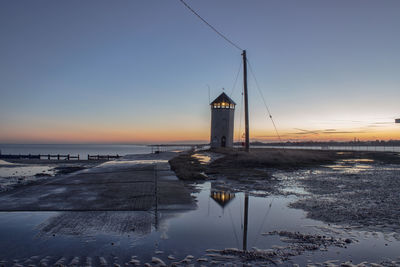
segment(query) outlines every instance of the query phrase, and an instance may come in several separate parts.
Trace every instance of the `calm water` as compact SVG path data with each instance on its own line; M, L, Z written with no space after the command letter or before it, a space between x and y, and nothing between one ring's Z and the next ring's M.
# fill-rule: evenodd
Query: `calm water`
M357 151L365 151L390 152L400 152L400 146L328 146L330 147L322 146L270 146L253 146L253 148L276 148L295 149L299 149L320 150L336 150Z
M0 144L0 149L2 154L44 154L62 154L64 155L69 154L74 156L79 155L81 159L87 159L87 155L114 155L119 154L117 155L123 156L129 154L146 154L152 152L152 147L145 145L119 145L97 144ZM182 149L182 147L178 146L167 147L162 150L167 150Z
M38 263L42 260L51 265L61 259L68 265L76 256L82 266L87 260L97 267L103 259L109 264L117 263L122 265L128 262L133 255L143 262L150 262L152 256L156 256L168 263L172 263L166 256L171 255L180 260L187 256L202 257L207 254L206 249L242 248L243 241L244 205L244 193L236 193L228 203L223 206L211 197L212 183L208 182L200 186L200 192L193 195L198 199L198 209L184 212L24 212L0 213L0 259L9 264L15 260L21 263ZM320 262L333 259L352 260L357 263L365 260L374 262L389 258L396 259L400 246L400 241L379 233L373 235L363 232L349 232L325 224L319 221L308 219L302 210L287 208L288 203L295 200L295 196L285 196L253 197L249 196L249 207L247 243L248 248L257 247L261 249L271 248L275 245L286 246L277 236L266 236L261 233L282 230L324 234L336 237L357 239L357 242L350 244L347 249L328 246L328 251L307 252L292 259L301 266L306 266L307 261Z

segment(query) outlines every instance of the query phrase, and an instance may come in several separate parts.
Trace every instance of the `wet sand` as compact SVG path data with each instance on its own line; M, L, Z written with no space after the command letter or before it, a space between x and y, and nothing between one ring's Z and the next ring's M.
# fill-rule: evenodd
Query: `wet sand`
M386 152L313 151L304 150L254 149L249 153L225 150L220 150L197 153L191 152L181 155L170 162L180 178L187 180L199 178L198 180L215 180L215 187L234 192L246 191L252 194L260 195L279 194L295 194L301 198L289 206L307 211L310 218L321 220L325 222L345 224L364 229L394 232L400 237L400 153ZM289 187L296 187L298 191L287 191ZM203 160L208 157L208 161Z
M301 178L297 180L301 186L311 193L304 196L296 202L291 204L291 207L300 208L307 211L309 217L331 223L347 225L356 228L372 231L381 231L389 233L395 233L396 238L400 240L400 165L394 164L384 164L368 159L356 159L352 160L345 160L339 161L335 166L326 166L324 171L321 169L309 170L307 174L298 173Z
M391 155L378 155L378 158L371 159L373 155L338 153L332 158L309 155L310 162L298 167L272 164L266 167L261 164L272 157L267 157L261 160L247 159L229 169L232 159L224 162L222 153L197 151L190 155L189 160L197 169L200 179L187 182L178 181L188 192L187 197L196 201L197 208L193 209L180 205L166 190L164 196L160 195L159 210L137 211L109 211L26 212L0 213L2 234L9 244L14 244L6 251L7 244L0 244L0 257L8 267L15 264L27 265L116 266L331 266L400 266L398 228L385 227L392 224L397 213L391 214L397 199L396 193L399 166ZM124 173L138 174L137 172L149 173L148 164L159 164L159 174L165 182L177 181L176 176L169 169L167 162L171 155L154 160L152 155L140 158L141 163L134 166L129 162L140 159L135 157L108 163L88 171L88 181L94 182L105 181L108 186L112 180L107 172L112 173L120 187L125 186L120 179L129 179ZM242 250L244 191L249 195L249 209L248 250ZM376 206L371 200L377 201L380 195L382 201L392 203L383 205L378 215L369 219L369 225L361 222ZM215 198L212 192L230 192L228 202L223 203ZM83 181L79 173L75 173L69 182L78 185ZM227 167L220 172L206 172L218 165ZM341 210L357 214L352 218L345 213L340 218ZM380 187L375 196L370 195L375 187ZM342 203L350 204L355 202L351 209ZM92 189L81 184L87 191ZM65 179L60 186L68 184ZM388 185L394 188L387 192ZM19 250L25 246L25 253ZM239 174L232 170L242 170ZM376 177L386 177L377 181ZM312 161L318 157L321 161ZM382 223L376 223L382 217Z
M9 161L0 160L0 192L14 189L23 186L36 183L56 176L67 174L86 169L94 167L106 161L102 160L95 160L91 161L79 160L50 160L28 159L14 159Z
M172 153L165 153L161 156L167 158L166 160L155 155L149 158L147 162L139 161L137 156L132 159L127 158L105 163L92 168L35 182L0 194L0 211L96 211L119 210L148 210L155 207L160 208L182 209L193 208L194 204L189 192L170 170L167 159L176 154ZM157 198L154 196L157 191Z

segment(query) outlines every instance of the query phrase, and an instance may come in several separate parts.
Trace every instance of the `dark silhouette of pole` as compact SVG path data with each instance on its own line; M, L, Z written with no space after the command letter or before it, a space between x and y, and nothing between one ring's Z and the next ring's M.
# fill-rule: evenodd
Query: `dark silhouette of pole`
M249 123L248 104L248 98L247 79L247 65L246 50L243 50L242 57L243 55L243 72L244 92L244 98L245 118L245 148L246 152L249 152Z
M246 251L247 249L247 237L248 219L248 204L249 200L248 195L249 194L245 193L245 197L244 212L244 221L243 238L243 251Z
M159 221L158 220L158 179L157 168L157 164L155 164L154 169L154 180L155 192L154 190L155 196L155 227L158 232Z

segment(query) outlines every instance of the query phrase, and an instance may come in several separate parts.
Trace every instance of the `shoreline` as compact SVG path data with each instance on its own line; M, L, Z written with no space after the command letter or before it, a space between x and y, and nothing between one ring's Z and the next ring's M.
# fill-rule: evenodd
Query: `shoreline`
M32 239L35 244L53 244L61 247L67 239L83 249L79 254L73 249L59 250L50 248L13 257L21 264L27 261L38 264L43 260L49 264L73 262L82 266L89 258L94 267L103 263L123 265L148 263L158 267L162 261L168 266L185 266L189 264L201 264L205 266L216 266L224 264L251 264L255 267L259 264L285 266L292 264L303 266L309 264L333 266L344 266L364 262L364 266L395 266L400 263L390 252L400 246L399 229L394 227L392 233L381 224L374 228L352 225L352 220L330 222L323 218L313 217L313 209L319 214L336 216L334 207L329 207L322 201L336 196L341 200L347 197L334 191L346 188L348 194L354 194L351 182L356 176L370 188L370 181L374 180L374 172L379 173L389 165L398 155L351 154L339 151L334 155L299 151L283 156L279 151L259 150L248 158L240 152L210 151L132 155L117 161L108 163L80 175L70 174L67 179L55 181L42 187L37 187L41 195L27 198L27 191L13 192L13 196L19 194L15 200L25 202L45 197L45 205L54 202L48 194L64 194L69 199L77 194L60 190L65 187L81 187L84 199L91 200L94 187L84 187L109 181L103 185L110 190L117 181L120 185L111 190L103 191L110 198L117 199L115 203L132 203L136 185L127 189L128 181L138 176L141 181L154 179L154 169L148 164L157 164L157 172L162 178L158 188L166 188L167 184L182 185L187 189L186 201L192 200L195 206L188 208L166 200L171 194L182 198L182 193L172 191L160 193L158 210L153 208L145 211L122 210L113 208L93 210L93 201L87 211L50 209L54 212L0 212L7 221L14 218L25 229L24 216L35 216L41 224L32 230L31 236L44 235L38 239ZM235 241L231 227L240 229L243 214L243 200L246 192L249 196L249 222L253 225L249 229L249 250L243 250ZM182 163L199 166L198 174L203 176L196 180L177 180L168 163L172 156L179 157ZM372 245L377 246L382 253L388 247L392 265L386 265L382 257L357 254L360 249L367 248L371 251L377 251ZM233 192L234 196L229 203L223 206L214 199L211 191ZM354 198L348 198L357 208L372 197L362 191ZM304 208L291 206L300 201L308 202L310 207L322 202L321 208L311 208L311 212ZM381 185L383 193L394 172L388 168L386 178ZM287 165L278 164L271 155L281 156ZM10 262L14 261L5 253L1 258ZM339 207L343 206L341 201L331 201ZM270 156L260 157L266 151L270 152ZM303 165L296 166L302 156ZM390 222L391 218L386 218L383 223ZM133 167L132 162L142 162ZM28 239L20 244L30 244ZM147 192L140 189L138 193L142 194ZM40 255L38 260L31 255ZM259 243L255 246L254 236ZM332 179L335 184L327 184ZM393 185L392 192L398 190ZM354 188L355 192L361 188Z

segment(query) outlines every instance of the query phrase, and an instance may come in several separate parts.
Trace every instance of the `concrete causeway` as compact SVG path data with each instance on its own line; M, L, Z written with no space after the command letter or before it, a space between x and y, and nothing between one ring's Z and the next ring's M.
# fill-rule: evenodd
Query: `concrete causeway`
M158 155L135 155L124 157L123 159L104 163L96 167L68 175L57 176L40 182L23 186L0 194L0 211L141 211L156 208L160 210L176 210L193 209L195 205L189 191L170 169L168 160L177 153L164 152Z

